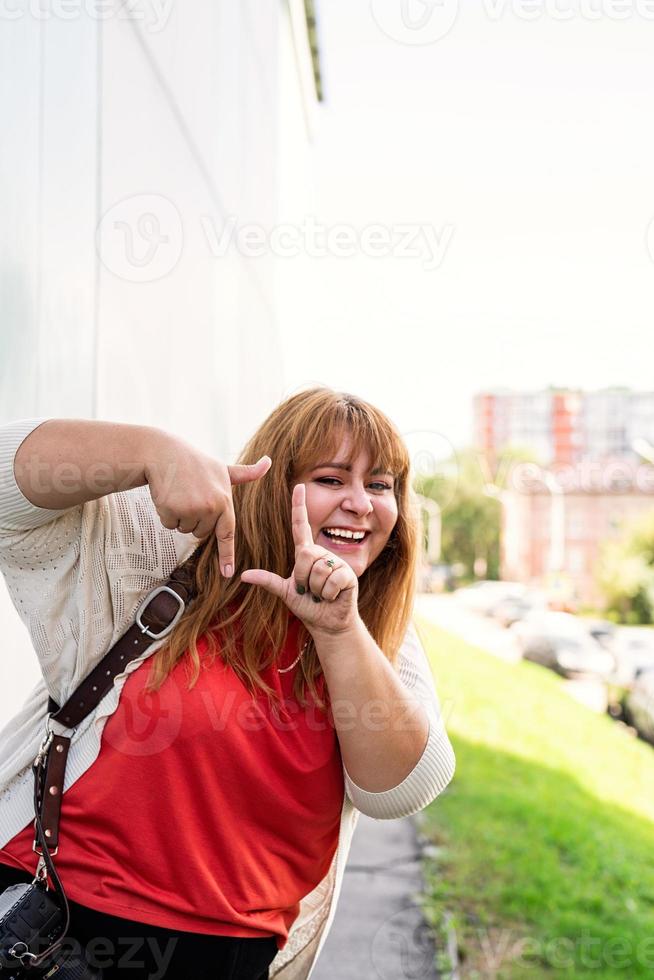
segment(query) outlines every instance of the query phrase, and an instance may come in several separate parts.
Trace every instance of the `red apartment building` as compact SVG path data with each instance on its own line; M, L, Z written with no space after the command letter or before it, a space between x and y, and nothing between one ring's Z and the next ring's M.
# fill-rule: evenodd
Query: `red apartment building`
M556 586L562 596L585 605L602 606L602 597L596 582L600 543L623 536L630 522L654 508L654 467L649 467L649 488L639 489L635 487L614 490L590 489L564 490L559 498L544 486L529 488L512 488L502 493L502 520L500 566L502 579L536 585Z
M501 577L536 585L558 583L562 591L584 604L601 605L602 598L595 581L601 542L624 535L630 522L654 507L654 467L648 465L633 447L637 439L654 444L654 394L616 388L593 392L552 388L537 392L483 392L474 397L475 442L484 455L493 474L499 453L510 447L528 449L540 465L514 469L502 494Z
M635 439L643 439L654 444L654 392L640 392L617 387L587 392L577 389L550 388L533 392L520 392L501 390L478 393L474 398L474 441L491 463L502 450L510 446L528 448L545 467L554 463L576 463L585 459L622 458L638 462L639 458L633 447Z

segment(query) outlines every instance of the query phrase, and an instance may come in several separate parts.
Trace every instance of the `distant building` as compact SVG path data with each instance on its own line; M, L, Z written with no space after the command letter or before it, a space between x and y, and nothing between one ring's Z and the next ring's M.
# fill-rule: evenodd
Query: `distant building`
M542 465L577 463L583 460L616 458L639 459L632 445L638 438L654 443L654 392L633 391L626 388L615 387L592 391L576 389L552 388L529 392L501 390L478 393L474 399L474 441L492 466L501 452L508 447L525 447L531 450Z
M596 584L596 574L601 546L606 540L622 538L629 523L654 509L654 467L619 464L615 461L607 466L575 470L577 479L552 485L551 471L546 478L521 478L517 468L507 490L501 492L502 518L500 553L500 576L505 579L536 585L547 585L585 605L602 605L603 598ZM528 474L528 468L523 466L523 474ZM539 468L533 467L534 476Z
M654 468L646 464L637 449L654 443L654 393L615 387L592 391L551 387L540 391L522 392L503 390L477 393L474 400L475 444L484 456L491 479L501 481L502 523L500 550L500 573L502 578L552 587L584 604L602 605L595 578L602 542L622 536L629 522L654 508ZM532 480L525 479L530 466L517 466L507 481L497 467L500 454L510 448L527 450L540 464L531 466Z

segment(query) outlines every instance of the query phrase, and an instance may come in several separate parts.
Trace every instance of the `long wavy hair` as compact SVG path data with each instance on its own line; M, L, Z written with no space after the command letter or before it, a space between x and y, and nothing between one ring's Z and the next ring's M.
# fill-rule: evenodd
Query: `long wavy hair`
M191 688L196 682L203 665L196 646L200 637L206 637L207 667L217 655L236 672L253 695L260 689L274 698L275 694L260 673L276 661L286 639L290 613L284 602L263 588L240 582L240 572L250 568L263 568L286 578L291 574L296 559L291 527L291 494L298 475L341 449L344 433L351 435L350 464L363 451L370 452L371 468L378 466L394 474L398 517L385 548L359 578L358 611L371 636L394 666L412 613L419 556L419 509L411 484L410 459L407 447L393 423L377 408L354 395L315 385L286 399L270 414L247 443L236 462L251 464L267 454L273 463L263 478L231 487L236 522L234 575L227 579L221 575L216 535L204 538L191 558L196 596L165 643L153 656L147 690L157 690L181 658L186 656ZM307 705L307 691L319 708L327 707L316 689L322 670L310 632L300 623L296 656L308 640L308 644L295 675L293 695L303 707Z

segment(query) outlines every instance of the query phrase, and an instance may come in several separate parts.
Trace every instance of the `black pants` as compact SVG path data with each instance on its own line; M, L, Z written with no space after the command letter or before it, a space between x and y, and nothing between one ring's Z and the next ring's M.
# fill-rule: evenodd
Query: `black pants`
M269 980L268 968L277 952L275 937L249 938L206 935L167 929L97 912L69 900L71 923L64 949L71 950L77 941L86 951L81 953L93 968L101 967L103 980L213 980ZM13 884L32 881L33 876L25 872L0 864L0 891Z

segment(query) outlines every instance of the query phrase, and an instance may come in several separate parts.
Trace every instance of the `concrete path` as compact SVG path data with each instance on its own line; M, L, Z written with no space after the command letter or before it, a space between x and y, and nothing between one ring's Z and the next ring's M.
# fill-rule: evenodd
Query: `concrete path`
M419 860L419 836L413 818L379 821L360 815L355 833L334 922L313 974L311 980L439 980L434 963L435 952L430 932L423 919L417 898L424 890Z

